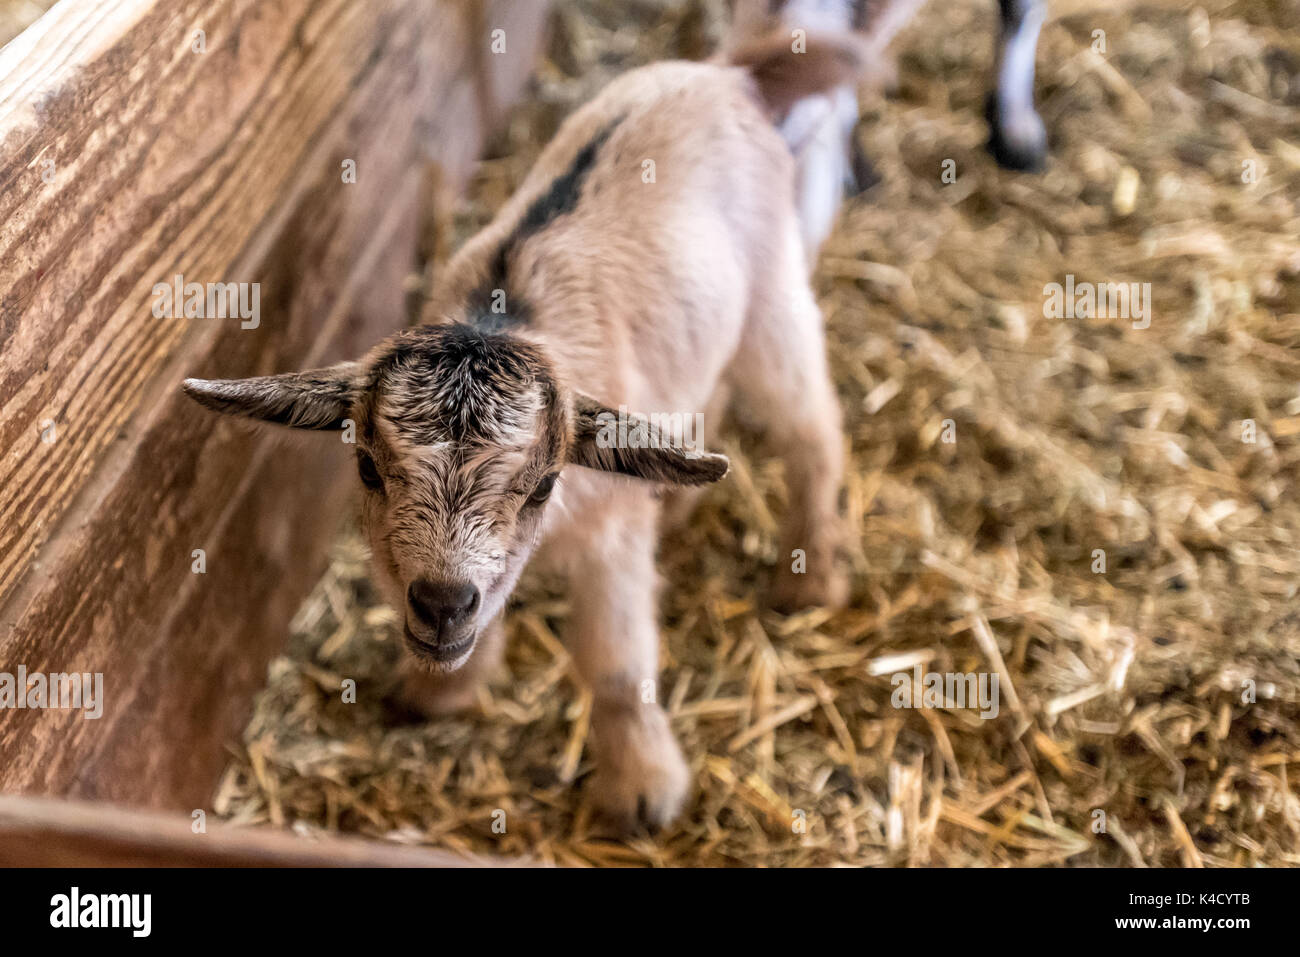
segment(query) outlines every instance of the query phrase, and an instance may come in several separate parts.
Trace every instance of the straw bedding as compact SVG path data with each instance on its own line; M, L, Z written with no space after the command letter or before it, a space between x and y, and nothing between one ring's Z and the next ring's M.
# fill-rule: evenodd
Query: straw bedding
M859 134L881 181L849 206L815 274L852 455L846 504L857 532L855 595L850 609L782 618L761 607L784 496L780 467L746 436L728 432L734 472L662 546L663 697L694 773L695 797L681 821L657 839L601 840L583 796L589 705L561 645L568 604L550 581L528 577L511 609L508 673L484 692L476 712L433 724L399 724L381 701L400 647L396 615L377 601L356 531L341 534L330 569L301 611L214 800L230 820L362 833L372 837L565 864L748 865L1283 865L1300 863L1300 610L1295 602L1300 561L1300 6L1293 2L1120 3L1056 2L1040 43L1038 92L1054 155L1042 176L1002 172L984 155L982 105L992 61L994 3L932 3L899 39L898 87L890 97L866 96ZM724 27L716 2L560 2L549 56L450 225L463 237L491 216L565 114L619 71L654 58L707 55ZM1001 713L984 721L973 708L897 709L892 674L925 671L998 673ZM1044 284L1076 281L1151 283L1151 321L1045 316ZM357 704L340 700L343 679L357 680ZM947 159L955 160L956 182L940 179Z

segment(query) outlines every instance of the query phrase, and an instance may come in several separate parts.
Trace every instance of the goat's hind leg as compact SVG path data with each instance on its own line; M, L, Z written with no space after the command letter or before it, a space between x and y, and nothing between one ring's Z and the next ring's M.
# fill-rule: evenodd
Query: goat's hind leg
M760 427L784 463L789 496L771 605L782 612L810 606L839 607L848 599L848 578L844 558L845 531L838 507L843 469L843 441L840 409L827 365L822 317L792 243L787 243L780 260L763 274L729 379L736 391L738 414Z
M989 149L1001 166L1017 170L1037 170L1043 166L1047 154L1046 134L1043 122L1034 107L1034 71L1038 36L1045 18L1045 0L999 0L1001 29L997 62L996 90L989 96L986 113L990 126Z

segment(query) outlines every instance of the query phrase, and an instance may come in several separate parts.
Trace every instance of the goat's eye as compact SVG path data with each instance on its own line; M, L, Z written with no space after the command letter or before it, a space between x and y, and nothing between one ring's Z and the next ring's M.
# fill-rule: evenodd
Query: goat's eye
M552 473L542 478L529 497L528 502L534 505L539 505L545 502L550 496L554 488L557 478L556 474Z
M359 450L357 455L359 474L362 482L367 488L377 491L383 491L384 484L373 459L368 453Z

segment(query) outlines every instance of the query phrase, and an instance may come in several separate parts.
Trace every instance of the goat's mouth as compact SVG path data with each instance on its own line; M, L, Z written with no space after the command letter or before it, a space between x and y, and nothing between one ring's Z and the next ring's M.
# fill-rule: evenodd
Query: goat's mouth
M468 629L446 641L428 642L417 636L408 623L404 629L405 642L409 651L419 660L432 665L439 671L448 672L458 670L468 659L476 643L477 629Z

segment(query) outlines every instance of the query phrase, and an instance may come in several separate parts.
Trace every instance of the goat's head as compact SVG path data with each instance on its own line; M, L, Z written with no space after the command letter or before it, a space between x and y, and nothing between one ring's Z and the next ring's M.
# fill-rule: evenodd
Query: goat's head
M536 544L545 510L563 496L565 466L580 466L670 485L697 485L721 479L729 466L724 456L690 452L655 441L642 448L626 448L606 439L614 412L558 383L540 347L516 335L455 324L421 327L392 336L365 359L308 372L234 380L185 380L185 393L210 409L301 429L351 430L364 494L364 522L378 575L395 607L404 609L406 643L416 658L435 671L453 672L470 658L479 628L500 612Z

